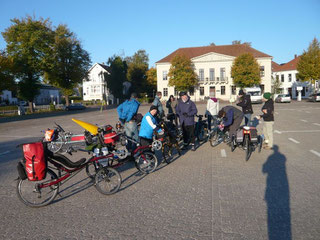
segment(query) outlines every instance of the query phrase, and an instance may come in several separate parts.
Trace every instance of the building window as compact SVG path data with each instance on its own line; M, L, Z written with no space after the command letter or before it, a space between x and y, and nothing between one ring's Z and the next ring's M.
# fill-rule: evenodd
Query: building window
M291 82L292 80L292 74L288 74L288 81Z
M194 87L190 88L189 92L190 96L194 96Z
M232 88L231 87L232 93L232 95L236 95L236 86L231 86Z
M164 97L168 96L168 88L163 88L163 95Z
M214 81L215 75L215 73L214 68L210 68L209 73L209 79L210 81Z
M200 96L204 96L204 87L200 87Z
M167 71L163 71L163 79L164 81L167 80Z
M296 81L300 81L299 80L297 72L295 76L296 77Z
M204 69L199 69L199 81L204 81Z
M175 87L174 90L174 95L177 96L178 96L179 93L177 89Z
M261 92L262 93L264 93L264 84L262 84L261 86L260 84Z
M220 68L220 81L224 81L225 79L225 68Z
M225 95L225 86L221 86L221 95Z
M265 71L264 66L260 66L260 77L264 77L265 75Z
M281 74L281 82L284 82L284 74Z

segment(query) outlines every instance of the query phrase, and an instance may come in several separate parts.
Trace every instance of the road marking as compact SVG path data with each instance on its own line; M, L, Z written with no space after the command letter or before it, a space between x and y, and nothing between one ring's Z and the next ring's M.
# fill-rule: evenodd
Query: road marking
M274 131L274 132L279 134L283 133L281 132L277 130Z
M318 123L313 123L313 125L320 126L320 124Z
M307 120L301 119L302 122L309 122Z
M288 138L289 140L297 144L301 143L300 142L292 138Z
M318 156L319 157L320 157L320 153L316 151L312 150L310 150L310 152Z
M311 133L320 132L320 130L296 130L292 131L281 131L281 133Z
M275 112L275 114L280 114L277 112Z
M1 153L0 152L0 156L10 153L12 151L6 151Z
M226 157L227 156L226 153L225 149L221 149L221 155L222 157Z

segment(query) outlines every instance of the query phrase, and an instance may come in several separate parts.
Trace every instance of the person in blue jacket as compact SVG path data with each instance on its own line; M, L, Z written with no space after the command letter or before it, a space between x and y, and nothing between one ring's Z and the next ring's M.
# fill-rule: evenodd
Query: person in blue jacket
M138 142L139 140L137 124L135 117L137 114L140 104L137 100L137 95L136 93L132 93L130 99L125 101L117 107L117 110L120 122L125 125L124 126L125 132L126 136L127 136ZM131 141L128 141L128 145L127 147L129 151L133 150L135 149L135 145L134 143L133 145Z
M183 133L184 145L183 149L187 149L190 142L192 147L192 151L195 151L195 142L194 127L195 123L194 118L198 111L194 102L190 100L190 98L187 94L186 92L180 92L180 98L176 107L176 113L179 119L180 125L182 129Z
M156 116L158 109L156 106L152 105L150 108L149 112L145 114L142 120L139 134L140 138L140 142L141 146L144 146L152 144L153 139L153 135L154 131L156 131L160 134L163 134L163 132L157 124Z

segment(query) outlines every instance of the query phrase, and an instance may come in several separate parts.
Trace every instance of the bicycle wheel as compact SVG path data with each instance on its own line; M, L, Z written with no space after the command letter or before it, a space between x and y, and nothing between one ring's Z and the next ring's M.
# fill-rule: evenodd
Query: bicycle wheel
M162 149L162 153L163 159L167 162L165 163L170 164L172 161L173 160L172 151L169 145L168 144L164 144Z
M258 136L258 151L260 154L262 147L263 141L261 137L262 136Z
M204 127L205 126L201 125L198 130L198 136L197 136L199 141L204 141L205 139L205 132Z
M244 142L246 157L246 161L248 161L251 155L252 151L251 152L251 147L250 142L249 135L246 135L244 141L246 142Z
M56 140L48 143L47 145L48 149L49 150L54 153L56 153L60 151L63 145L63 137L59 134Z
M19 199L26 205L30 207L40 207L48 205L49 203L53 201L57 194L59 189L59 184L53 185L48 187L40 188L39 189L40 184L43 184L48 183L59 178L57 176L52 170L48 169L47 171L46 178L40 181L30 181L27 179L23 180L19 179L17 185L17 194Z
M233 138L231 141L231 152L233 152L234 151L236 147L235 141Z
M219 139L219 134L217 132L213 132L209 140L210 141L210 145L213 147L214 147L220 144L221 141Z
M96 163L94 162L92 163L90 163L86 165L86 174L87 174L89 178L94 179L95 179L95 177L98 167Z
M145 174L148 174L154 171L156 168L158 164L158 162L157 158L153 153L146 151L142 153L135 159L137 169L141 172Z
M102 194L106 195L110 195L116 193L119 189L121 185L122 181L121 177L117 170L113 168L109 167L103 167L98 170L95 176L95 186L98 191Z

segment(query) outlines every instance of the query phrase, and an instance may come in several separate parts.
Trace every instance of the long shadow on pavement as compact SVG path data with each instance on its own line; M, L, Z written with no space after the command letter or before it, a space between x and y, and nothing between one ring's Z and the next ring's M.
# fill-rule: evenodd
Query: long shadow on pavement
M268 220L268 232L269 240L274 240L278 239L285 240L292 240L291 227L290 200L290 196L289 185L287 176L286 171L286 159L285 155L281 154L277 145L274 145L273 151L274 150L273 154L269 156L267 160L263 165L262 172L267 175L265 196L265 200L267 204Z

